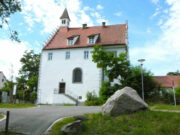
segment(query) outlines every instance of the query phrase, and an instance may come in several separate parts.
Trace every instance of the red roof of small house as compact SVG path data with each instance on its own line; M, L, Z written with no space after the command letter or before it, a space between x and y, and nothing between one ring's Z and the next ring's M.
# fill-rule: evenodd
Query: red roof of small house
M105 27L103 26L97 26L82 28L83 27L76 28L60 27L48 43L44 46L43 50L59 49L68 48L85 47L89 47L97 45L126 45L127 31L127 24L121 24L117 25L106 25ZM99 37L97 43L93 44L88 44L88 37L92 35L97 35L95 34L99 34ZM67 39L74 36L79 36L79 38L75 44L73 45L67 45Z
M172 88L173 86L173 82L172 84L173 77L174 79L174 86L176 87L180 86L180 76L154 76L155 81L157 82L162 86L160 87L168 88Z

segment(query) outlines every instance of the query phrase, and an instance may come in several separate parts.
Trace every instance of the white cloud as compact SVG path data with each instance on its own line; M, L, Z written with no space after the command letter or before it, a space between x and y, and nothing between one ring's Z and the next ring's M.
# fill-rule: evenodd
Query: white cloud
M108 25L108 20L104 19L106 18L102 16L97 12L93 12L92 11L91 16L95 17L97 23L101 24L102 22L106 22Z
M105 8L101 5L97 5L96 9L97 8L99 10L101 10Z
M160 8L156 8L156 10L152 16L151 15L151 19L152 19L160 14Z
M162 32L157 41L148 41L145 47L132 48L130 51L130 54L133 62L136 63L137 59L142 58L142 57L146 59L147 64L146 66L151 69L156 75L160 75L165 74L169 71L175 71L180 68L180 37L179 39L180 31L180 1L178 0L166 0L170 7L169 12L169 19L165 21L160 23Z
M3 72L8 79L10 78L11 74L11 65L13 65L13 73L14 71L13 75L16 76L18 75L18 72L21 66L20 59L23 55L24 51L28 48L27 47L26 43L21 42L21 43L14 42L7 40L0 40L0 49L1 47L0 52L0 71L4 71Z
M25 19L28 23L31 28L33 27L36 22L41 23L44 28L42 31L42 33L46 32L47 33L52 32L56 27L60 25L60 21L59 19L62 13L65 8L65 6L68 10L71 21L70 24L71 27L75 27L80 26L84 23L86 23L91 26L92 24L93 26L96 21L99 22L99 20L103 20L103 17L99 16L95 16L95 20L86 12L88 11L92 13L96 14L96 10L92 8L88 7L84 7L83 9L82 1L80 0L62 0L58 1L54 0L24 0L22 13L25 15ZM103 8L101 5L98 5L97 8L99 10ZM29 30L31 30L30 27Z
M116 12L114 15L119 17L120 16L122 15L122 12Z

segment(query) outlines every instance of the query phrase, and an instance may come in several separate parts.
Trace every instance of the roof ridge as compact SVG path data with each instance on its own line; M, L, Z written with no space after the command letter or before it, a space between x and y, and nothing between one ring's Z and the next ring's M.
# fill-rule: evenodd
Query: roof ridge
M118 26L127 25L125 24L116 24L114 25L106 25L107 27L110 26ZM70 27L67 29L79 29L83 27L81 27ZM87 26L87 28L100 27L104 27L100 25L98 26Z

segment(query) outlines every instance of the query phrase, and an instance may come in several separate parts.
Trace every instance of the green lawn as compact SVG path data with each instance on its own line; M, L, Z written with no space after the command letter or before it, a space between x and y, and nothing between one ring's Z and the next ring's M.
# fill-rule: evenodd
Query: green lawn
M90 120L84 122L86 128L85 132L79 133L77 134L80 135L180 135L180 114L178 113L161 112L147 111L139 111L141 112L132 113L134 114L121 115L117 117L106 116L102 116L102 114L87 114ZM73 118L68 118L64 120L64 121L56 123L53 127L51 132L50 135L61 135L60 128L61 130L62 125L63 125L69 122L73 121Z
M0 108L25 108L34 107L37 105L31 104L12 104L4 103L0 103Z
M161 110L179 110L180 112L180 105L174 106L175 105L170 105L160 104L162 105L158 104L160 105L154 105L150 108Z

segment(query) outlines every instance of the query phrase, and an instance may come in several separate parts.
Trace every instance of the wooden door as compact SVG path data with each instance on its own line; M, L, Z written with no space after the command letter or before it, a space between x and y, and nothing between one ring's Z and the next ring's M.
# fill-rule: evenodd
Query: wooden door
M65 83L59 83L59 93L65 93Z

